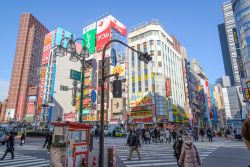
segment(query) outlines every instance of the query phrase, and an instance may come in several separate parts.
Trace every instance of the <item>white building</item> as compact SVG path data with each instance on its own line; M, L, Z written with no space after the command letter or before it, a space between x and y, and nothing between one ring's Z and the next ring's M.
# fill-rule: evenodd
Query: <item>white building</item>
M130 31L128 35L128 44L133 47L137 50L144 52L153 53L153 60L149 64L139 61L136 53L130 51L128 52L129 70L128 81L129 79L129 99L135 101L140 98L144 95L152 93L152 101L154 104L154 94L156 91L156 85L157 85L154 75L161 75L165 78L170 78L171 82L171 97L173 101L173 104L185 107L184 81L183 83L182 57L180 51L180 46L177 40L166 32L161 24L156 20L151 21L137 26Z

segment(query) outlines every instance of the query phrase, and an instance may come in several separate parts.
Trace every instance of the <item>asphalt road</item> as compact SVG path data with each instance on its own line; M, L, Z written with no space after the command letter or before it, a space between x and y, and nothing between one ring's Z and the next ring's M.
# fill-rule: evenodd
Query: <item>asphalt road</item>
M117 163L116 167L135 167L158 166L165 166L175 167L177 166L176 161L174 156L173 158L173 153L172 142L170 145L166 144L143 144L140 151L142 158L140 162L135 153L131 161L127 161L128 151L128 146L126 146L126 138L117 138L105 137L105 152L110 147L115 146L117 155L116 157ZM202 167L246 167L248 160L250 157L250 152L246 148L242 141L234 141L217 138L212 144L207 141L203 142L196 142L195 144L201 156L202 160ZM49 155L46 149L42 147L44 142L44 138L27 138L26 142L24 146L19 145L20 141L16 138L15 155L15 159L10 161L10 154L2 161L0 161L0 167L32 167L38 167L49 166L50 153ZM98 157L98 151L99 147L98 140L94 140L94 148L90 155L90 165L94 156ZM7 146L0 146L0 156L2 156L6 147ZM107 164L107 151L105 154L105 164Z

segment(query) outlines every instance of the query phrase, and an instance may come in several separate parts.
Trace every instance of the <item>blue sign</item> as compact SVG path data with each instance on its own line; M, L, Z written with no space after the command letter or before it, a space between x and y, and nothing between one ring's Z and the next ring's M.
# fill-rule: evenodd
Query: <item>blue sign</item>
M117 59L115 49L112 48L111 51L111 57L112 65L115 66L117 65Z
M95 103L96 101L96 93L93 89L91 92L91 99L92 103Z

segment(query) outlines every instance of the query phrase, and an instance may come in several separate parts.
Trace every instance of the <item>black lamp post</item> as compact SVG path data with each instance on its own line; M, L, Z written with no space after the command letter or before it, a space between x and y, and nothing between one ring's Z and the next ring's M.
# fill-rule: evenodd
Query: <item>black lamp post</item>
M80 105L79 118L79 122L82 123L82 112L83 108L84 90L84 81L85 77L84 74L85 66L89 64L88 63L85 59L89 57L89 52L86 46L82 47L82 49L80 53L77 53L76 48L76 41L80 40L84 42L85 43L84 39L80 38L77 38L75 41L73 36L72 34L71 38L66 37L61 39L60 45L57 46L56 51L56 55L60 57L64 57L66 52L70 54L70 56L69 60L73 62L81 61L81 77L80 96ZM68 42L66 46L66 48L64 48L64 40L67 40Z
M116 39L113 39L111 40L105 44L102 54L102 70L101 77L102 77L99 82L99 84L101 87L101 111L100 118L101 116L100 125L100 139L99 156L99 167L103 167L104 165L104 83L106 78L109 78L106 76L104 76L104 70L105 72L104 63L105 54L106 50L110 43L116 42L121 44L132 50L138 54L138 58L139 60L145 62L147 65L152 59L151 55L150 55L146 52L147 53L143 53L141 52L136 50L130 46L121 41Z

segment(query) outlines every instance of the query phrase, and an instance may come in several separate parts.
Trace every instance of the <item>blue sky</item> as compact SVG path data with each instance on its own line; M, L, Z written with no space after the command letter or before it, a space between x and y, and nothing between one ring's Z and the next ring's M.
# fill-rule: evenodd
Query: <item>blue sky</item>
M223 16L221 6L225 0L156 0L152 1L140 0L126 0L121 1L117 0L75 0L67 1L62 0L58 1L46 0L39 1L33 0L15 0L10 1L0 1L0 22L1 20L0 32L0 101L6 97L11 74L18 32L20 15L29 11L49 29L52 30L59 26L80 36L82 32L82 28L96 20L104 14L111 14L128 27L128 29L142 22L154 19L158 19L164 25L167 32L175 35L178 39L186 48L189 59L195 57L208 75L210 82L214 82L219 77L224 75L224 70L217 27L219 23L223 22Z

